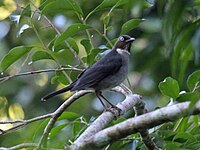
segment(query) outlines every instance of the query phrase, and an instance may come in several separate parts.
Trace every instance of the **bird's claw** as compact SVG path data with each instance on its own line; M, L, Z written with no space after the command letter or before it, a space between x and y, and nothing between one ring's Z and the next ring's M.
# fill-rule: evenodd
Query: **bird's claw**
M105 111L108 111L112 113L115 117L117 120L118 115L119 117L122 110L116 106L114 105L110 107L105 109ZM116 113L116 111L117 111L117 112Z
M110 107L113 108L117 110L120 116L120 112L123 111L118 107L114 105Z

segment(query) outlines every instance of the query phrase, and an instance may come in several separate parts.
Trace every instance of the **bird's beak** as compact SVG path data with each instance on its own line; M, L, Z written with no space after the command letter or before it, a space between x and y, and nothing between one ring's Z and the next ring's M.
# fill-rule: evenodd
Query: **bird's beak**
M130 43L134 41L136 39L132 37L133 38L131 38L127 40L126 39L126 43Z

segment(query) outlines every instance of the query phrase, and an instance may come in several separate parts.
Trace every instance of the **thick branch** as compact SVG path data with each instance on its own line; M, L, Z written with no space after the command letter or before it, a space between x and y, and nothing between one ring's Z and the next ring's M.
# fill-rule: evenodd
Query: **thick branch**
M118 115L117 113L115 114L114 115L109 112L105 112L99 117L98 117L96 121L90 125L82 135L74 142L72 146L70 146L70 149L77 149L81 148L82 142L83 144L85 140L86 141L96 134L96 133L100 131L108 124L114 119L114 117ZM133 95L129 88L128 89L125 85L121 84L121 85L111 90L121 93L126 96L126 99L121 103L116 106L123 110L122 111L121 115L128 111L129 110L134 107L135 109L136 115L140 115L146 112L146 111L144 108L144 103L141 99L141 96L134 94L136 95ZM144 129L140 131L142 139L146 146L150 149L157 149L156 145L155 144L152 140L148 133L148 130Z
M112 121L114 120L115 116L113 113L106 111L97 118L85 131L73 144L71 148L72 149L78 149L79 145L81 145L85 140L86 139L90 138L90 137L103 129L107 125ZM121 109L122 110L120 114L122 115L129 110L132 109L135 104L139 101L140 101L140 96L135 94L136 95L131 95L127 96L125 100L123 102L118 104L117 107Z
M115 117L116 116L122 115L131 109L137 104L140 103L142 97L136 94L131 94L131 92L126 86L122 85L121 87L117 87L112 90L115 91L122 93L126 96L125 100L121 103L120 103L116 106L122 110L119 115L117 111L112 110L114 111L112 113L107 111L108 112L105 112L96 119L84 132L73 144L70 148L71 149L79 149L80 145L87 139L90 139L91 135L92 136L103 129L107 125L112 121Z
M148 128L144 128L142 129L138 129L140 136L142 140L148 149L153 150L157 150L159 149L153 141L148 132ZM147 111L145 108L145 103L142 101L139 102L141 103L137 103L137 104L134 108L135 112L135 116L138 116L146 113Z
M190 115L200 113L200 100L195 106L195 107L192 111L190 107L189 108L190 102L186 102L177 104L159 109L155 110L155 111L144 114L127 120L123 122L113 126L105 129L92 136L88 139L79 144L79 149L84 149L88 147L102 147L112 142L113 141L120 139L127 136L128 135L136 133L141 129L145 129L154 127L161 124L171 121L174 121L178 119L183 117L190 116Z

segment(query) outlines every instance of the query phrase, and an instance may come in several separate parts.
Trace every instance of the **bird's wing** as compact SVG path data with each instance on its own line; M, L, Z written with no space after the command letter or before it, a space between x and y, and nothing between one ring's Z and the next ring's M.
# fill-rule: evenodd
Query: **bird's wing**
M86 88L92 87L94 85L98 83L105 78L110 75L112 75L116 73L120 68L122 65L122 59L119 53L118 53L114 50L111 51L111 52L107 54L107 55L90 67L81 73L78 78L75 82L74 87L73 86L72 90L80 90Z

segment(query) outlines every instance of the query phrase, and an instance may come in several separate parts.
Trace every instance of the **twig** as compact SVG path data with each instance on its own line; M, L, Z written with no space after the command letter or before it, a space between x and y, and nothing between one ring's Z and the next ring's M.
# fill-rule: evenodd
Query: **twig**
M31 119L25 120L8 121L0 122L0 124L15 124L19 123L19 124L13 127L6 130L1 130L0 133L1 131L0 135L2 135L15 130L20 128L24 126L33 122L41 120L52 117L53 115L53 113L49 113L51 114L48 114L36 117Z
M36 74L47 72L62 71L67 70L80 71L84 71L82 69L76 68L59 68L55 69L47 69L34 71L26 72L12 75L0 78L0 84L1 84L6 81L16 77L27 75L31 75Z
M78 149L84 149L88 147L94 147L92 148L98 147L102 147L106 145L115 140L120 139L128 135L137 133L140 129L142 129L151 128L167 122L174 121L180 118L192 115L196 115L196 114L200 113L200 101L198 101L192 111L190 107L189 108L190 102L185 102L166 107L138 116L134 118L131 118L127 120L106 129L102 130L93 136L83 141L82 141L81 145L79 145Z
M46 147L47 139L50 132L59 116L64 112L67 107L68 107L75 101L82 96L88 93L94 92L91 90L82 90L78 92L77 92L64 102L52 115L52 117L45 128L43 133L41 137L38 145L36 149L40 149L44 147Z
M23 123L25 121L23 120L17 120L15 121L0 121L0 124L10 124Z
M9 148L1 147L0 146L0 150L16 150L26 148L33 148L37 146L37 144L33 143L22 143L24 144L20 144Z
M35 11L31 10L28 10L28 8L21 6L18 4L16 4L16 5L18 9L27 10L31 12L40 14L40 12L33 10Z
M130 141L137 140L141 140L141 138L135 138L131 137L127 137L125 138L119 139L119 141L126 141L124 140Z

